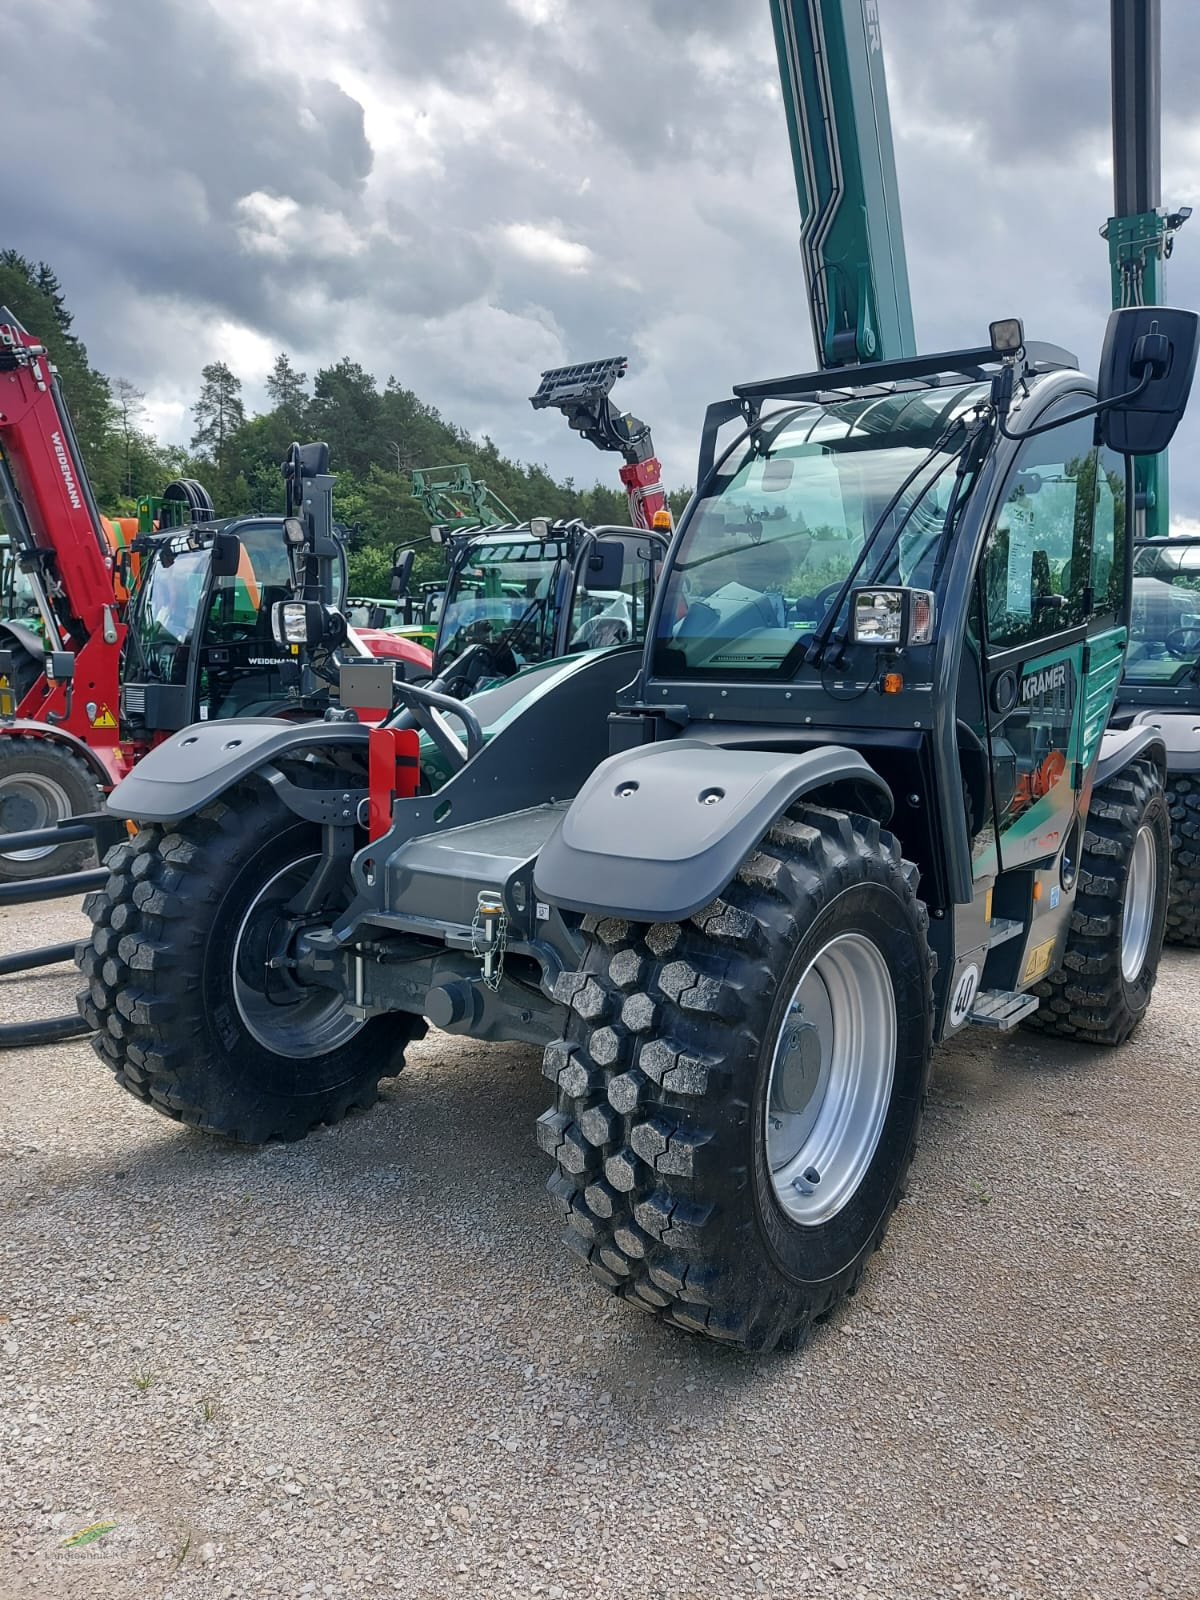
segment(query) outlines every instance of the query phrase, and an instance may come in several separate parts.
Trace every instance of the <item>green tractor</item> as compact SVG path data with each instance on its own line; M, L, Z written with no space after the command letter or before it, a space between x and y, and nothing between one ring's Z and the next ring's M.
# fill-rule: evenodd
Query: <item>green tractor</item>
M584 651L464 701L433 687L396 683L393 713L372 728L344 709L308 726L264 718L188 728L148 755L109 802L140 831L109 854L110 882L90 898L82 1005L99 1053L125 1089L166 1115L239 1142L297 1138L370 1102L429 1024L480 1040L522 1040L542 1047L551 1103L536 1125L566 1243L599 1283L639 1310L747 1351L794 1346L857 1287L904 1188L936 1044L969 1025L1005 1030L1021 1023L1094 1044L1120 1045L1144 1016L1155 982L1167 910L1170 848L1163 737L1150 725L1106 732L1128 644L1133 579L1128 458L1165 448L1186 402L1196 355L1196 315L1153 307L1113 313L1096 384L1063 349L1026 343L1018 322L996 323L984 347L746 384L707 411L694 496L667 551L644 646ZM804 580L816 527L837 529L850 554L842 575L815 589ZM420 779L417 722L450 770L443 782Z
M1141 540L1135 548L1130 638L1113 721L1118 727L1150 727L1165 740L1167 767L1167 790L1172 832L1172 871L1166 935L1169 942L1200 948L1200 603L1200 536L1176 536Z

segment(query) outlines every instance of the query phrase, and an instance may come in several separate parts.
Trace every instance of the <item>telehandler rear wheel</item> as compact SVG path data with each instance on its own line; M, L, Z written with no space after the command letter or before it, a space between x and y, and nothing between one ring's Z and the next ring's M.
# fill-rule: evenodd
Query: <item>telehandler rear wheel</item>
M1060 968L1034 989L1042 1003L1024 1025L1034 1030L1091 1043L1119 1045L1127 1039L1147 1011L1156 978L1166 926L1171 866L1170 818L1159 769L1150 761L1136 761L1093 792L1080 855L1080 876L1065 953Z
M1171 824L1172 861L1166 937L1168 942L1195 948L1200 946L1200 781L1195 776L1175 775L1168 780L1167 795Z
M651 926L590 918L583 970L562 978L560 997L570 1007L564 1037L547 1048L544 1072L557 1086L556 1104L538 1121L539 1141L557 1165L548 1185L566 1220L566 1242L616 1294L664 1320L754 1352L795 1345L856 1286L884 1234L912 1156L931 1061L932 1001L927 919L895 840L870 820L805 805L774 826L719 899L682 924Z
M79 951L79 966L88 984L79 997L81 1014L94 1030L93 1046L124 1088L166 1115L243 1144L296 1139L375 1101L379 1081L401 1070L405 1045L425 1032L424 1022L406 1015L361 1021L349 1014L339 992L293 983L286 968L267 964L278 945L285 904L308 882L320 852L320 828L300 821L267 793L243 786L172 829L153 826L108 853L109 883L84 901L93 925L92 941Z
M94 773L82 757L60 743L38 737L12 735L0 739L0 833L13 833L54 826L57 822L100 810L103 795ZM18 881L62 874L95 863L95 848L90 839L57 845L48 845L0 854L0 881Z

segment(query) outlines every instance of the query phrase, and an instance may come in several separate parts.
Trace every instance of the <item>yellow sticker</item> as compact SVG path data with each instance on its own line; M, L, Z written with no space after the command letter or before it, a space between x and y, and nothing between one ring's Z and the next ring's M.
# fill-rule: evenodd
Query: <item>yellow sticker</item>
M115 729L118 725L110 708L106 705L102 705L96 715L91 722L91 726L96 729Z
M1053 958L1056 940L1052 938L1033 948L1028 953L1022 977L1022 983L1029 983L1041 977L1049 970Z

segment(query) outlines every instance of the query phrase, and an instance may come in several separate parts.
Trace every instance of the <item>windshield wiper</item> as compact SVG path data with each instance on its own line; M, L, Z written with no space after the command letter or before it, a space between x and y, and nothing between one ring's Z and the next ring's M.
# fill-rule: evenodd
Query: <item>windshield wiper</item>
M916 480L947 447L957 431L964 430L964 437L931 482L921 491L893 533L889 543L879 555L875 570L879 570L893 550L916 507L932 485L962 453L973 436L963 417L955 417L927 453L901 482L874 523L847 575L814 632L802 658L805 663L821 665L842 608L864 565L878 534Z

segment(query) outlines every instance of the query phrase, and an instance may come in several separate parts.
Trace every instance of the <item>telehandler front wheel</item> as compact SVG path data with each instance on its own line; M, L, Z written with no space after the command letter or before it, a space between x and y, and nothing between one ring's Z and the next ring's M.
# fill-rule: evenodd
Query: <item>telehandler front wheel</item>
M590 919L583 969L560 980L569 1015L563 1037L547 1049L544 1072L557 1086L556 1104L539 1120L539 1141L557 1164L549 1185L566 1221L566 1243L615 1293L664 1320L753 1352L794 1346L859 1283L869 1256L881 1242L912 1156L932 1053L931 965L924 913L895 840L866 819L804 805L774 826L720 898L683 924L649 925Z
M91 941L79 950L79 966L88 984L80 995L80 1012L94 1030L93 1046L125 1089L166 1115L243 1144L296 1139L375 1101L379 1080L401 1070L405 1045L425 1031L422 1021L406 1015L361 1021L350 1013L337 990L295 983L280 956L286 904L307 883L320 855L321 829L298 820L268 793L241 787L178 826L146 828L108 853L109 882L84 902L93 924Z
M1089 1043L1119 1045L1128 1038L1148 1008L1156 978L1166 926L1171 868L1170 819L1159 770L1151 761L1135 761L1093 792L1079 862L1080 879L1061 967L1034 989L1042 1003L1024 1025L1035 1030Z

